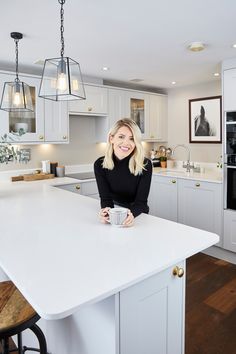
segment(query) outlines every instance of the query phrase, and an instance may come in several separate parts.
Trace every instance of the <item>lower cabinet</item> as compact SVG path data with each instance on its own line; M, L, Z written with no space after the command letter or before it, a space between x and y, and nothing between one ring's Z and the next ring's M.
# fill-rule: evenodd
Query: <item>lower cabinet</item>
M120 354L142 354L146 353L151 354L184 354L184 332L185 284L185 279L173 275L173 268L168 268L162 272L151 277L131 287L124 290L120 294ZM184 262L177 266L185 268Z
M230 210L224 210L224 238L223 247L228 250L235 252L236 252L236 211Z
M152 181L150 192L149 200L150 214L156 216L181 223L190 226L218 234L220 237L220 242L216 245L223 246L222 238L223 232L223 228L222 224L223 216L222 185L218 183L200 181L196 180L188 180L180 178L173 178L154 175Z
M81 182L69 184L55 186L55 187L69 191L75 193L83 195L88 196L95 199L99 199L98 188L97 190L97 185L96 181L89 181L87 182Z
M169 220L175 221L177 222L178 215L177 212L177 192L178 182L177 178L173 178L158 176L153 175L152 180L148 203L150 208L150 214L156 216Z

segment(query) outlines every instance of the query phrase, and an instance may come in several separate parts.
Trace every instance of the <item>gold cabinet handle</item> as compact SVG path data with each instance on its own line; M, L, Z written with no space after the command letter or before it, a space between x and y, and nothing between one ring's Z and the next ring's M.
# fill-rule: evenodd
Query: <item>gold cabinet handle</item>
M183 277L184 273L184 269L180 267L176 266L175 266L172 272L172 273L174 276L178 276L179 278Z
M44 139L44 136L43 135L39 135L39 139L42 140Z
M91 112L93 108L92 107L88 107L88 111Z
M80 185L76 185L75 188L78 190L81 188Z
M174 184L176 183L176 180L174 180L170 181Z
M200 187L200 183L196 183L195 185L196 187Z
M67 136L65 135L63 135L63 139L66 140L67 138Z

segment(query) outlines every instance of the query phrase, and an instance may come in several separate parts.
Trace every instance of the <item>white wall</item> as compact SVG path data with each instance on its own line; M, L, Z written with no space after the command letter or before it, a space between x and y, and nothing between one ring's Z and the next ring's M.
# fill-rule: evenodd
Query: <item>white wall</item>
M185 144L191 149L191 160L199 162L217 162L222 154L222 144L199 144L189 143L189 99L200 98L221 95L221 80L212 81L212 82L180 88L175 88L168 91L168 146L172 148L178 144ZM175 159L180 160L186 160L186 154L184 149L176 149Z

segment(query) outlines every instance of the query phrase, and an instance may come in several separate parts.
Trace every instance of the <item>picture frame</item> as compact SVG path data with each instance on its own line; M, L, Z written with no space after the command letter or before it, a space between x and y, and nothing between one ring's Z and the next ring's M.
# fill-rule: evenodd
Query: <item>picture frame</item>
M189 143L212 143L216 144L218 143L222 143L222 96L213 96L211 97L207 97L192 99L189 100Z

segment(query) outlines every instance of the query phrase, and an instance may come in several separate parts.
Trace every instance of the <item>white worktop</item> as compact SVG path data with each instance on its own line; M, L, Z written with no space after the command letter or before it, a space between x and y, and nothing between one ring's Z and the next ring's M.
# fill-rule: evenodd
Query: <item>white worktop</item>
M207 170L205 172L201 173L195 172L192 170L188 173L185 169L172 169L156 167L154 168L153 169L153 175L163 176L168 177L172 177L186 179L203 181L207 182L222 183L222 171L221 169L217 169Z
M117 228L110 225L101 224L98 219L99 201L90 198L55 188L52 185L71 182L72 178L56 178L58 179L30 182L0 182L0 208L1 222L0 243L1 247L0 258L0 266L41 316L46 319L58 319L68 316L84 305L101 300L170 266L216 243L220 239L217 235L151 216L143 214L136 218L134 226L129 228Z

